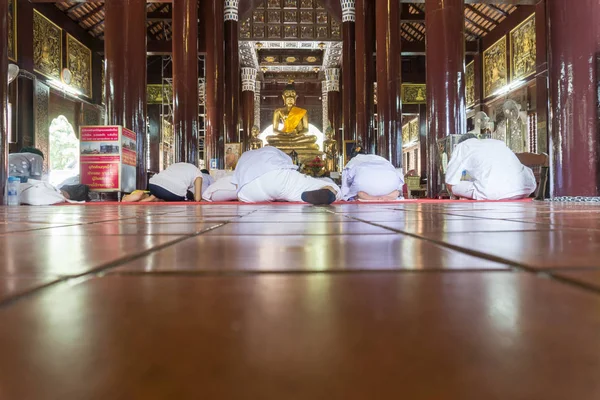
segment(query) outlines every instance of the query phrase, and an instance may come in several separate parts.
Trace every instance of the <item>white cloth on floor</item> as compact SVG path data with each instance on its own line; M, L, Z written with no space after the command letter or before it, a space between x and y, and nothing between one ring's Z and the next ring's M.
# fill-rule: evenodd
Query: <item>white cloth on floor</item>
M244 185L238 193L238 197L240 201L251 203L255 202L276 201L282 201L297 202L302 201L301 196L303 192L321 189L328 187L333 188L336 192L336 199L340 199L341 195L341 191L339 187L331 182L304 175L293 169L280 169L268 172Z
M529 196L536 189L536 182L535 177L531 169L521 164L517 157L502 141L491 139L469 139L455 146L446 173L446 184L454 186L460 185L464 170L470 176L473 184L472 198L478 200L496 200L522 198Z
M83 201L79 202L66 199L60 191L48 183L41 181L32 179L28 179L28 182L19 184L19 200L20 204L35 205L51 205L65 202L74 203L84 203Z
M397 190L401 193L404 182L401 169L397 170L389 161L382 157L375 155L367 155L359 154L352 158L347 164L342 173L342 195L344 200L348 200L357 196L359 192L364 192L372 196L382 196L387 195Z
M180 197L185 197L188 191L194 191L194 183L197 177L203 177L202 172L195 165L187 163L176 163L171 165L166 169L150 178L149 183L160 187Z
M219 179L208 187L203 193L202 198L206 201L216 201L220 202L225 201L233 201L237 200L237 188L231 181L233 177L230 175Z
M237 188L238 194L242 188L256 179L271 171L287 169L288 170L297 170L298 166L294 165L292 159L286 154L277 148L270 146L262 147L264 148L244 152L238 162L233 177L232 182Z

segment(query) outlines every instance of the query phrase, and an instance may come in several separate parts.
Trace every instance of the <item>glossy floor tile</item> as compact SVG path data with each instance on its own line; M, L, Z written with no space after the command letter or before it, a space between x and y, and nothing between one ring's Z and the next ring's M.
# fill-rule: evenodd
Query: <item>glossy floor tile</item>
M14 328L0 330L3 356L0 360L0 381L5 397L17 399L131 399L185 399L200 398L223 399L365 399L369 398L450 399L592 399L600 397L600 350L597 333L600 329L599 296L528 274L492 273L311 275L297 276L263 275L240 277L103 277L71 285L61 285L18 302L0 313L0 325Z
M600 207L586 204L441 202L386 204L343 204L325 207L291 204L247 205L106 205L0 208L0 399L345 399L456 399L583 400L600 398L600 256Z

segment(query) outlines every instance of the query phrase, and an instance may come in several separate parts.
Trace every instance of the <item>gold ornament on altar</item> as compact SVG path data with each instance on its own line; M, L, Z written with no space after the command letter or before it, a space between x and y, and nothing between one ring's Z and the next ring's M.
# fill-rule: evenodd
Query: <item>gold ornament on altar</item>
M258 138L258 137L260 133L258 126L256 126L256 125L252 127L251 133L250 146L250 150L254 150L259 149L263 147L263 143L261 139Z
M318 137L308 134L308 121L307 110L296 106L297 93L292 82L286 86L282 96L285 106L274 111L273 118L273 135L269 135L266 139L269 145L273 146L287 153L295 150L298 154L301 161L308 158L313 158L322 154L316 142Z
M334 137L334 131L330 125L326 130L326 139L323 143L323 147L325 156L325 169L329 172L336 172L338 163L338 144Z
M36 10L34 10L33 21L33 52L34 70L46 76L57 80L61 80L62 62L62 29L52 22Z
M536 27L535 14L534 14L510 32L511 39L511 76L513 81L528 77L536 71Z
M488 97L494 94L499 89L507 85L507 65L506 60L507 48L506 37L504 37L484 51L483 55L484 83L484 97Z
M67 54L67 68L72 72L72 80L70 84L73 87L81 91L85 96L92 97L92 87L91 83L92 79L92 54L91 50L78 41L73 37L67 33L67 44L66 48Z

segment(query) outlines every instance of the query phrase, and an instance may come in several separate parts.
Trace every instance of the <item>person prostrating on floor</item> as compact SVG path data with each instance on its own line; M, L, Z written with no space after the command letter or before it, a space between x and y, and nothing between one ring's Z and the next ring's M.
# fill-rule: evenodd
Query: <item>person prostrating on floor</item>
M231 182L236 186L239 201L250 203L272 201L285 201L292 202L303 201L315 205L323 205L330 204L340 197L341 192L338 186L333 183L304 175L297 171L298 166L294 165L290 156L273 146L267 146L260 149L248 151L242 154L237 165Z
M473 134L465 134L460 139L453 151L445 176L445 180L449 191L455 196L462 198L478 200L510 200L526 198L536 189L536 182L535 177L531 169L523 165L512 151L502 141L491 139L479 139Z
M149 183L149 192L137 191L123 198L123 202L156 202L160 201L175 202L190 200L195 201L201 201L203 187L210 185L210 176L205 174L193 164L185 163L176 163L171 165L166 169L150 178Z
M342 172L342 195L344 200L352 200L357 199L361 201L394 201L402 198L401 193L404 182L401 170L397 170L389 161L382 157L375 155L364 154L362 147L356 145L351 154L351 158Z

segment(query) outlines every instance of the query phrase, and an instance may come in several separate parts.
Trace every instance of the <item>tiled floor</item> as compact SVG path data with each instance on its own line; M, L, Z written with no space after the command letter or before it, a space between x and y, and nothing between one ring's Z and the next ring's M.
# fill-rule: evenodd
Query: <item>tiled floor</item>
M593 400L600 396L600 206L578 204L457 202L344 205L323 208L298 205L130 206L80 206L0 208L0 400L25 399L417 399L454 399Z

